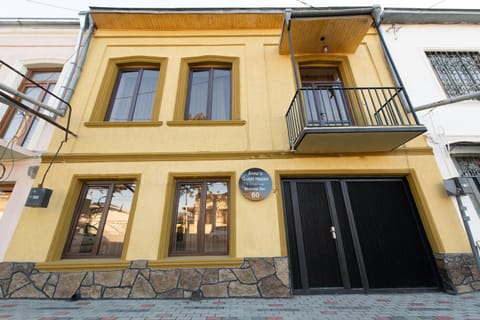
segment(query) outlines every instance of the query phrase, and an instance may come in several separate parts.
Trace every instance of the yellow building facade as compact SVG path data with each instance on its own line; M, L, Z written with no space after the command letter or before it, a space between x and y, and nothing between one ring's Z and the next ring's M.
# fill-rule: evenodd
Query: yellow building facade
M70 127L74 133L54 157L64 133L58 132L47 154L43 155L38 181L53 161L43 185L53 191L47 208L25 208L1 268L11 275L11 289L16 281L14 263L28 265L32 274L46 275L43 283L26 274L31 286L3 292L4 297L20 296L62 298L77 294L89 298L289 296L298 292L374 291L378 289L441 288L450 292L472 291L471 283L455 283L454 270L467 265L470 249L430 150L421 134L424 130L409 110L408 98L397 84L378 30L373 25L376 9L364 8L331 12L319 10L184 10L120 10L93 8L90 13L96 27L71 104L73 108ZM416 274L421 280L406 280Z

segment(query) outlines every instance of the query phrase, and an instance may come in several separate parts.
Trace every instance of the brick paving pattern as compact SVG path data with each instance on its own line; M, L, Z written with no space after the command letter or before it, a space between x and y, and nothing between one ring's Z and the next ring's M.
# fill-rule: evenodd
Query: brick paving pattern
M281 320L327 319L338 320L360 319L383 320L451 320L455 319L472 320L480 320L480 292L461 295L451 295L440 292L433 293L399 294L306 295L289 298L261 299L252 298L244 299L233 298L227 299L204 299L197 301L181 299L96 300L82 300L76 301L35 299L10 299L0 300L0 319L20 320L71 320L75 319L96 320L156 319L171 320Z

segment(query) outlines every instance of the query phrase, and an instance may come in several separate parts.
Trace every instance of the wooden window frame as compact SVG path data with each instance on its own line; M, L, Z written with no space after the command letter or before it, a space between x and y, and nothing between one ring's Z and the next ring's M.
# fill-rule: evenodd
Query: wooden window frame
M98 255L99 247L100 249L101 240L108 215L108 211L113 195L113 189L115 184L134 184L136 185L132 200L132 207L130 211L127 224L130 223L132 213L135 202L135 198L138 191L138 182L133 179L131 180L89 180L81 181L80 191L76 202L73 216L68 231L68 235L61 256L62 259L90 259L117 258L121 258L122 254L119 256ZM73 238L75 234L75 229L81 214L83 203L86 197L89 186L104 186L108 185L108 192L105 204L108 203L109 205L105 205L102 214L94 245L91 253L86 254L78 253L73 254L68 252L71 247ZM122 252L125 252L125 245L128 232L128 227L125 233L122 245Z
M158 89L158 84L160 73L159 68L151 67L145 66L147 67L127 67L119 68L114 88L111 95L109 105L105 117L104 121L113 122L129 122L144 121L148 121L152 120L153 108L155 101L152 102L152 108L149 120L134 120L133 118L135 111L137 107L137 103L138 99L140 86L144 75L144 71L149 70L153 71L154 70L158 71L157 81L157 85L156 92ZM128 119L124 120L117 120L113 121L110 119L114 103L118 92L118 88L120 84L122 74L134 71L138 71L137 78L134 87L133 95L131 103L128 107L129 109L128 115Z
M192 81L194 73L200 71L208 71L208 75L207 96L207 102L206 119L200 119L212 121L213 98L214 84L214 70L228 70L230 79L230 93L229 110L230 117L227 119L218 119L221 121L227 121L232 120L232 69L231 64L227 64L223 66L221 65L215 65L213 66L209 65L191 66L189 72L189 80L188 85L186 102L184 116L184 120L196 120L189 118L189 110L188 106L190 105L192 90Z
M183 58L180 63L179 80L173 121L170 121L166 124L172 125L176 125L181 123L195 125L202 125L206 123L222 123L226 124L230 122L235 123L240 121L240 95L239 72L239 57L213 56L201 56L199 57L193 57ZM229 67L231 71L231 101L230 120L186 120L185 118L188 98L190 92L189 88L190 80L190 72L192 69L207 68L213 68L226 69L224 68Z
M171 223L170 230L170 238L168 251L168 255L172 257L191 256L228 256L231 250L230 246L231 210L231 193L232 195L230 178L226 177L213 177L211 178L179 179L174 180L175 185ZM203 190L207 190L206 185L209 182L223 182L227 184L228 200L227 225L227 235L226 239L227 247L225 252L213 253L205 252L204 242L206 214L206 192L202 192L201 196L201 206L200 211L199 224L197 228L198 234L197 251L190 251L176 252L175 249L176 225L178 208L178 202L180 191L179 186L183 184L200 184L204 186Z
M48 90L49 86L52 85L56 86L58 82L62 68L33 68L27 70L26 77L31 78L34 73L53 72L59 72L59 77L54 80L35 80L35 82L42 86L42 88ZM0 122L0 136L3 137L7 131L13 118L17 109L9 106ZM24 130L23 134L20 135L15 143L21 146L25 143L25 141L28 136L31 129L33 123L36 117L31 115L26 115L28 118L24 126L20 126L18 130ZM26 79L23 79L18 89L19 92L25 93L26 89L31 87L34 88L37 86ZM38 101L43 101L48 93L41 89L40 95L35 99ZM30 107L38 112L40 108L36 104ZM17 98L18 101L22 99ZM44 103L48 103L45 100Z
M130 126L161 125L161 122L158 120L160 112L161 97L162 97L166 74L167 64L167 59L161 57L139 56L130 56L120 58L110 59L106 65L101 84L98 93L90 118L84 125L88 127L107 127ZM158 69L159 73L155 96L152 108L151 120L145 121L113 121L105 120L110 110L110 106L112 98L115 93L117 83L118 75L121 70L132 69L140 69L138 68L149 69Z

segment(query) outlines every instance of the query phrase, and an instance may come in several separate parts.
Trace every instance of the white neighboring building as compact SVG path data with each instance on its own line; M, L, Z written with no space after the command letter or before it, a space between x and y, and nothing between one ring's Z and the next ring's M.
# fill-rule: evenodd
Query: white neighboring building
M444 99L474 92L480 92L480 10L400 9L392 9L386 8L384 12L382 28L387 45L414 108L419 109L423 106ZM473 177L469 180L475 194L459 197L465 206L473 239L479 253L480 251L480 99L476 100L466 100L416 112L419 119L428 129L427 136L444 179L455 177ZM452 196L452 202L457 200Z
M64 68L72 57L79 33L80 24L78 19L44 19L0 18L0 84L25 93L29 96L57 108L58 103L44 92L27 81L20 75L11 70L8 65L34 80L43 87L57 94L60 90L60 85L67 76L68 68ZM2 260L18 222L39 165L41 153L47 149L54 129L52 125L0 102L0 263ZM25 103L30 107L37 108L33 104ZM5 95L8 91L2 89Z

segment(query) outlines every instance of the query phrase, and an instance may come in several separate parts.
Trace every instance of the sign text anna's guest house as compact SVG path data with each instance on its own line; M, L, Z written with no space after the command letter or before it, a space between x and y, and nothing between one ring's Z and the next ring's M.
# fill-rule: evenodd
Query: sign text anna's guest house
M242 194L247 199L256 201L265 199L271 191L272 185L272 181L268 173L261 169L257 168L251 168L244 171L240 177L239 182L239 187Z

